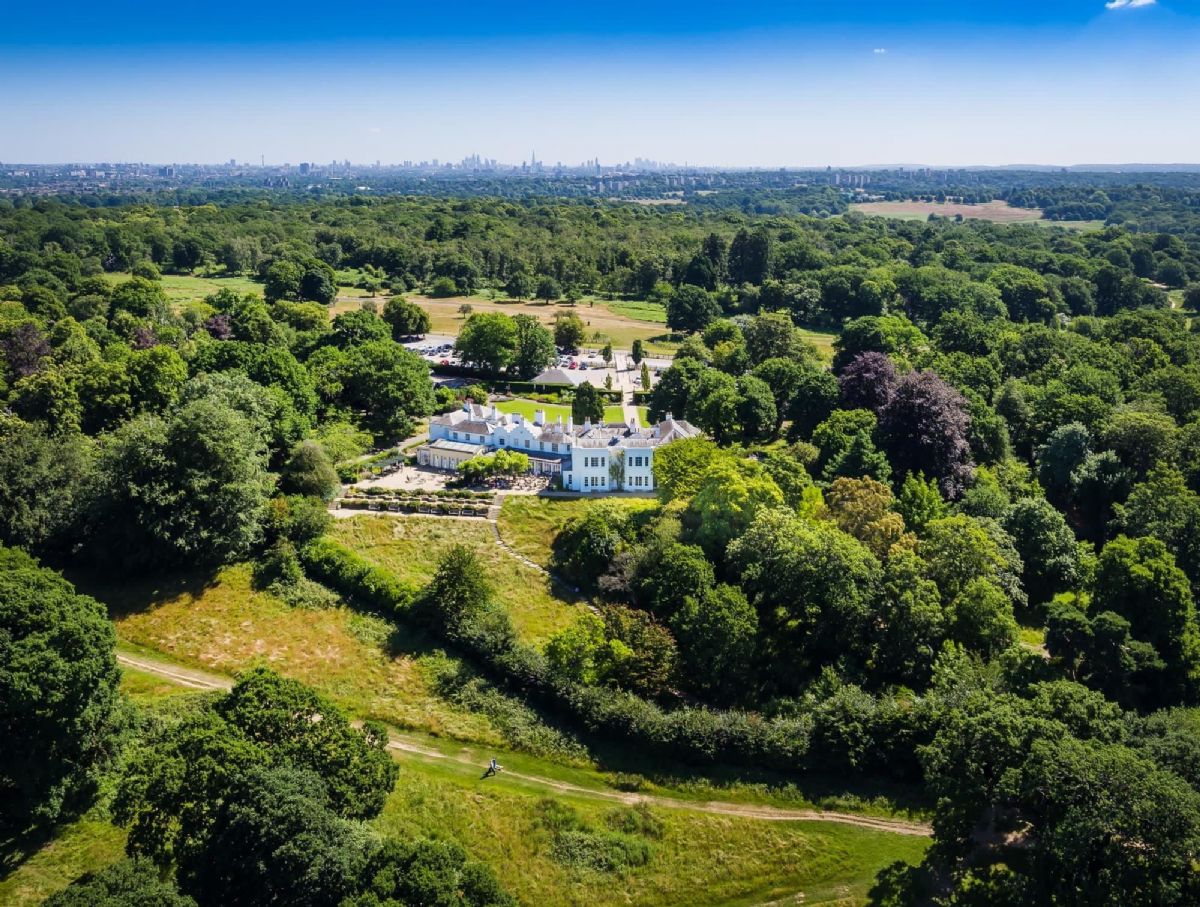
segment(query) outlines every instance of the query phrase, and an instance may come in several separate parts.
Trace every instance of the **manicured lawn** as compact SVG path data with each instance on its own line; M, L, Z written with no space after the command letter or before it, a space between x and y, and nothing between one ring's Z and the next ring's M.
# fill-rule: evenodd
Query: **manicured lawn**
M496 544L490 527L483 522L412 516L406 517L382 517L360 516L337 522L331 532L332 536L370 560L388 569L403 579L423 584L433 577L441 557L455 545L466 545L475 551L495 588L498 599L506 605L518 633L527 640L540 642L571 623L579 614L579 608L557 597L554 587L545 575L522 563Z
M544 565L549 565L554 540L568 521L585 512L592 502L586 499L547 498L513 495L504 500L498 522L501 535L508 544L535 562ZM654 500L630 498L606 498L614 506L626 507L632 510L650 509L658 506Z
M523 399L516 399L497 403L497 409L503 413L512 413L519 414L530 421L534 420L536 411L543 410L548 422L553 422L560 418L565 422L571 417L571 407L567 405L540 403L536 401ZM604 416L605 422L623 422L622 406L616 405L605 406ZM644 421L644 411L641 415Z

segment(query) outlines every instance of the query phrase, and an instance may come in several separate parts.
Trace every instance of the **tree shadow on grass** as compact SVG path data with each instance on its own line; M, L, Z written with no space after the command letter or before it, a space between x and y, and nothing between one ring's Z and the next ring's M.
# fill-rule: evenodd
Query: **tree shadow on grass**
M914 814L926 812L934 805L917 785L900 782L890 778L859 775L833 775L807 770L800 766L793 772L716 763L705 765L694 765L636 747L585 733L580 735L587 745L600 770L613 774L615 788L637 775L659 786L686 790L699 784L705 785L705 793L719 796L722 788L755 787L833 810L856 810L873 803L884 805L891 811L902 811Z
M445 652L446 646L421 629L393 621L392 629L383 648L388 658L415 658L432 655L440 651Z
M73 583L78 591L94 598L107 607L110 618L115 619L148 611L160 604L186 595L197 599L217 584L219 571L215 569L194 570L160 575L118 576L88 568L66 568L63 575Z
M27 829L23 833L13 834L0 833L0 881L3 881L56 836L57 827L52 826Z

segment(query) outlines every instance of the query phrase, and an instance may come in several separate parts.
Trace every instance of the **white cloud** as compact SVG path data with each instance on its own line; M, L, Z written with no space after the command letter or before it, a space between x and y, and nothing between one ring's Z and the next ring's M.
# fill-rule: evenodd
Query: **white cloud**
M1105 5L1107 9L1112 10L1127 8L1136 8L1150 6L1156 4L1157 0L1109 0Z
M872 52L876 55L884 55L888 52L886 48L874 48Z

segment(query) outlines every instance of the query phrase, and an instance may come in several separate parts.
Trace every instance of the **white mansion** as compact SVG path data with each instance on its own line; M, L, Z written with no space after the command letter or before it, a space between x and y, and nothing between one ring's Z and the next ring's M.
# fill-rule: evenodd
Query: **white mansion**
M675 420L669 412L659 424L640 429L635 420L625 423L593 424L590 420L576 426L571 419L547 423L544 411L537 410L532 423L519 414L501 414L496 408L467 403L460 409L431 419L428 442L417 449L418 464L441 469L454 469L466 459L500 449L511 449L529 455L532 473L562 477L563 489L582 492L653 491L653 458L655 449L669 442L698 435L700 431L684 420Z

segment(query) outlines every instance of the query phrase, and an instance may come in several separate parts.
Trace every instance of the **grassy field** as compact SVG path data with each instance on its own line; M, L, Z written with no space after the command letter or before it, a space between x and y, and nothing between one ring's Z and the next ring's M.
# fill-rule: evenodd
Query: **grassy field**
M514 558L494 543L491 529L486 523L423 517L382 517L360 516L337 522L331 533L333 537L406 580L423 584L433 577L439 558L455 544L464 544L475 550L495 587L498 599L506 604L518 632L527 640L540 641L571 623L578 614L577 607L558 598L548 578Z
M544 410L547 421L552 422L561 417L565 424L571 413L570 405L540 403L536 401L519 399L496 403L497 409L503 413L516 413L532 421L537 410ZM609 405L604 408L604 418L606 422L623 422L623 411L620 405ZM640 407L640 418L645 422L645 407Z
M531 560L544 566L549 564L553 541L568 521L583 513L592 502L584 499L546 498L531 496L511 496L504 499L498 523L501 535L508 544ZM659 506L654 500L630 498L608 498L609 505L625 507L635 511Z
M81 874L106 867L123 856L126 832L112 825L102 807L97 807L74 822L60 828L54 838L37 849L0 879L0 903L9 907L32 907L64 888Z
M926 220L931 214L951 218L960 215L965 219L977 219L1003 224L1036 224L1050 226L1058 226L1077 231L1086 231L1100 229L1104 226L1104 221L1057 221L1044 219L1041 209L1020 208L1011 206L1006 202L998 200L977 204L967 204L908 200L904 201L882 201L850 204L850 210L868 215L910 220Z
M79 586L108 605L122 646L133 652L161 653L180 663L231 675L259 663L318 688L357 714L379 718L400 727L458 738L500 743L504 737L488 719L451 704L436 692L432 674L437 658L434 644L415 633L401 631L381 619L362 615L343 607L317 611L296 609L270 595L252 588L248 566L235 566L209 578L193 577L166 584L139 580L106 586L73 576ZM146 699L158 694L154 679L134 677L131 696Z
M602 304L614 314L641 321L666 325L666 306L657 303L639 300L633 301L607 301Z
M596 905L755 904L788 895L803 904L861 903L878 869L896 860L918 861L928 841L819 822L767 822L659 808L651 811L662 823L661 839L649 839L651 854L647 865L614 873L571 867L554 858L551 835L537 824L538 795L516 790L501 773L496 785L445 765L422 764L418 770L406 763L395 791L375 825L390 833L408 835L429 834L455 839L494 868L505 886L524 904ZM618 806L558 793L555 802L572 808L587 827L602 831Z
M164 291L171 302L178 303L200 300L222 289L230 289L236 292L262 294L262 284L244 276L211 276L164 274L161 281ZM105 275L111 282L116 283L129 279L130 273L111 273Z
M800 327L796 331L802 338L815 346L824 362L828 363L832 362L834 341L838 338L836 334Z
M163 274L161 282L168 300L174 303L198 301L222 289L231 289L241 294L250 293L261 296L264 287L261 282L242 275L235 276L192 274L187 275ZM369 295L367 291L354 286L340 285L337 289L338 300L344 300L342 310L358 308L362 300ZM129 279L129 272L117 272L104 275L114 284ZM384 300L382 296L377 298L381 305Z
M1042 210L1012 207L1006 202L997 200L979 204L963 204L947 202L906 201L881 201L851 204L850 209L864 214L904 219L927 219L930 214L952 218L959 215L967 219L977 219L1000 223L1032 223L1042 220Z
M489 863L521 904L591 905L756 904L779 898L806 904L861 904L877 870L896 860L919 861L928 840L818 821L771 822L653 805L649 812L660 827L657 833L640 837L650 846L646 864L609 872L577 866L554 849L553 837L538 820L547 790L523 772L558 779L585 789L555 791L553 801L589 830L604 832L627 808L588 792L605 789L595 771L567 767L499 750L458 746L447 741L428 740L430 748L468 758L463 762L406 752L397 754L401 767L399 779L380 817L372 823L380 833L402 837L423 836L457 840L476 858ZM97 870L121 858L126 832L110 824L103 802L79 820L64 827L52 841L35 850L0 883L0 904L34 905L84 872ZM143 677L126 673L122 686L148 708L170 708L180 692L165 688L149 694ZM477 768L490 754L498 755L508 771L484 782Z
M458 310L464 304L470 305L475 312L500 311L511 315L520 314L532 315L548 327L552 327L555 313L569 311L578 315L585 324L585 345L598 350L607 339L618 349L630 349L634 339L642 339L650 355L667 355L678 346L661 322L650 321L615 310L621 303L586 301L574 306L564 303L547 303L539 301L520 301L480 296L437 299L411 294L408 298L430 313L432 333L457 335L465 318ZM354 303L340 302L335 306L338 310L355 307Z

